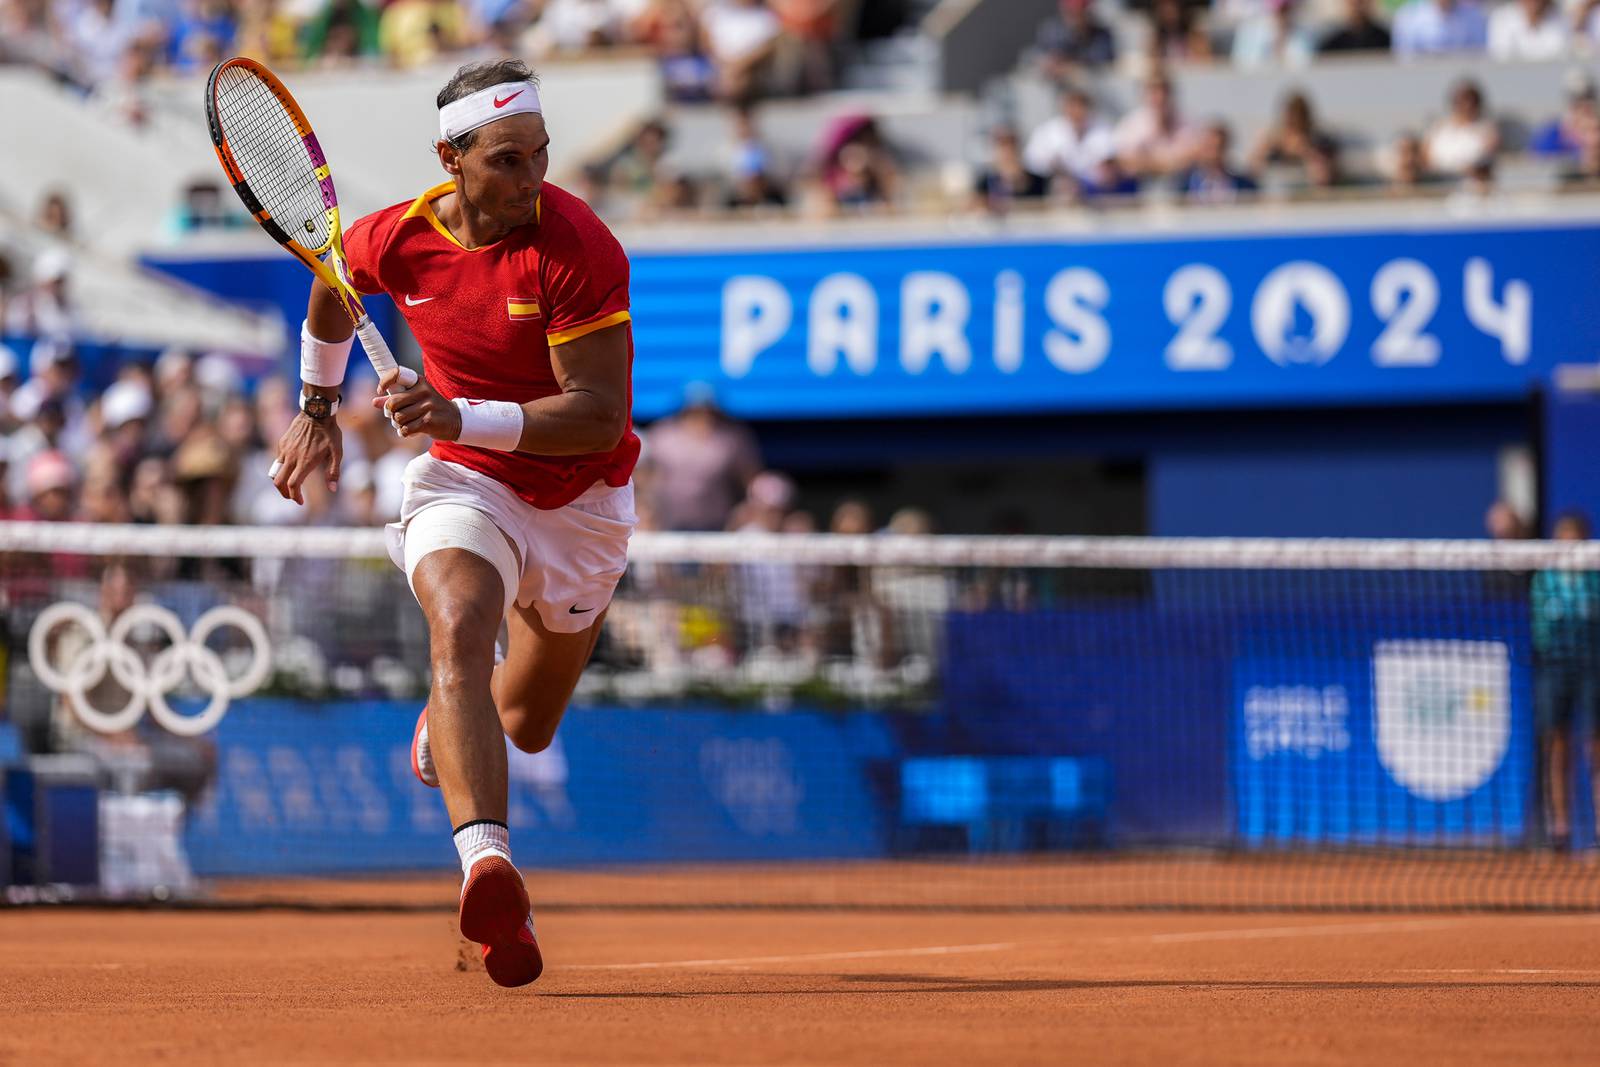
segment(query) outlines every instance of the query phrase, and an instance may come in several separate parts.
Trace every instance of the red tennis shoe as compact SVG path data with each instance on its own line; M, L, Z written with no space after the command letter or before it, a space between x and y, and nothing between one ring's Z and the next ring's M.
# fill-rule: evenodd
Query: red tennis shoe
M543 963L532 923L530 903L524 883L516 868L504 857L491 853L476 860L463 885L458 921L461 935L482 945L483 962L492 980L501 986L514 987L532 983L542 974Z

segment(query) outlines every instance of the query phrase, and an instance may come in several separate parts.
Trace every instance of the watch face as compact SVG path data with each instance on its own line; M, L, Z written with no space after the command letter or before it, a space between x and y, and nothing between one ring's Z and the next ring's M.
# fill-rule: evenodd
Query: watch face
M332 402L329 398L318 395L303 398L301 407L305 414L314 419L324 419L330 415L332 408Z

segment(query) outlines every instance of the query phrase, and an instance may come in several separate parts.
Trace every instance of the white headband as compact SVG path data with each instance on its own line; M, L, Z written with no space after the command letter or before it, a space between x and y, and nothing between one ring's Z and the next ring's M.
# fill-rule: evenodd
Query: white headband
M441 139L451 140L491 122L510 115L526 113L542 114L537 88L530 80L504 83L481 90L444 106L439 113Z

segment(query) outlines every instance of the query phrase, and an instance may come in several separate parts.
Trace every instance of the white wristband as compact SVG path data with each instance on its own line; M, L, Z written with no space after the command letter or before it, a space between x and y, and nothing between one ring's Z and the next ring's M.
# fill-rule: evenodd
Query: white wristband
M524 414L520 405L506 401L470 400L457 398L453 402L461 416L461 431L455 443L470 446L505 451L515 451L519 445L524 426Z
M315 337L310 331L308 321L303 321L301 332L301 380L307 384L326 387L340 387L344 382L348 360L354 340L353 335L340 342L325 342Z

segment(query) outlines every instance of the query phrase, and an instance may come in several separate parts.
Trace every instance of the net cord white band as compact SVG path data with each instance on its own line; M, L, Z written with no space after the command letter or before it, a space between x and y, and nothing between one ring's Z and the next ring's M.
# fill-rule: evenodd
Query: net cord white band
M1217 538L1011 537L1001 536L843 536L826 534L686 533L640 532L630 542L630 558L636 562L762 563L780 560L803 564L912 567L1100 568L1186 570L1302 570L1343 569L1373 571L1532 570L1545 569L1600 570L1600 542ZM383 530L376 528L195 527L73 523L0 522L0 552L111 554L153 556L387 559Z
M512 115L529 113L542 114L542 108L536 85L529 80L503 83L481 90L444 106L439 113L440 138L450 141L489 123Z

